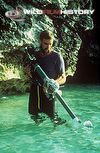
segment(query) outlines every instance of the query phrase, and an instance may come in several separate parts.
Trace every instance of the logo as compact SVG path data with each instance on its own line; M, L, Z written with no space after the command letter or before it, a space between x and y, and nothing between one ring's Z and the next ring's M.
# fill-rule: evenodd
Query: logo
M22 6L17 6L15 10L7 11L5 14L5 16L11 19L11 20L18 21L24 21L25 20L25 16L24 11Z
M25 19L25 15L30 15L28 14L34 15L36 14L40 15L42 14L51 15L49 14L54 15L63 15L61 14L68 15L92 15L94 12L94 10L90 10L84 9L85 10L80 9L76 10L72 9L66 10L56 10L58 9L54 10L56 9L51 10L53 9L48 9L40 10L35 8L31 9L25 9L21 6L17 6L15 10L7 11L5 14L5 16L11 19L11 20L18 21L24 21Z

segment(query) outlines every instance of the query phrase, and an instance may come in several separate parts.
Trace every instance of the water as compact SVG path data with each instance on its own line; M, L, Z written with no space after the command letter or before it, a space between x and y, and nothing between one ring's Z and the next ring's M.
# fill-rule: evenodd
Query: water
M0 99L0 153L99 153L100 151L100 86L84 86L86 85L79 86L73 85L69 85L65 88L62 88L63 92L63 96L66 101L69 105L75 114L81 119L82 123L80 124L74 122L70 117L66 111L58 101L57 104L57 109L59 113L59 116L67 120L67 124L65 125L61 125L54 127L54 126L48 118L44 123L43 123L39 125L36 125L30 118L27 112L28 100L28 94L24 95L12 96L1 96ZM93 128L88 128L83 125L86 120L90 120L93 124Z

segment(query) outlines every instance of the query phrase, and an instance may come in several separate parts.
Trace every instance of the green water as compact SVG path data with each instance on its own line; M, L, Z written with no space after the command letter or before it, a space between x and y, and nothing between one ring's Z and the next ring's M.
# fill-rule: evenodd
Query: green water
M99 153L100 151L100 86L77 86L73 85L69 86L69 84L67 87L62 89L63 91L63 96L64 98L67 102L76 115L81 119L82 123L82 124L75 123L70 117L59 102L57 102L57 106L56 106L60 116L67 120L67 125L61 125L54 127L54 126L48 118L44 123L43 123L39 125L36 125L30 118L27 112L28 100L28 94L24 95L12 96L1 96L0 99L0 153ZM83 125L84 121L87 121L85 120L89 120L93 123L93 128L88 128L84 126Z

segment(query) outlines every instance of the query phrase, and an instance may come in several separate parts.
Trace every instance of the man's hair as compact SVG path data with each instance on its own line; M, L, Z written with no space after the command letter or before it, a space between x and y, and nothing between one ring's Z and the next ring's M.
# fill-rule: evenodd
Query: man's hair
M44 39L50 39L50 40L54 38L52 33L50 31L44 30L46 31L42 31L40 34L40 40L42 41Z

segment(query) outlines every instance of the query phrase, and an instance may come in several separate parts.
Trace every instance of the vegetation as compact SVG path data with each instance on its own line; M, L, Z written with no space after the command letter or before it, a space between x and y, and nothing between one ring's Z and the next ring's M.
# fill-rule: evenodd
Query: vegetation
M66 69L66 74L67 76L71 75L72 76L75 74L79 51L82 44L83 39L81 39L85 36L82 37L84 31L93 29L93 21L91 17L91 14L82 14L84 15L78 14L54 14L50 13L40 14L32 14L32 12L29 14L22 14L22 17L24 17L24 21L16 21L6 17L5 12L13 10L17 10L16 9L17 6L21 7L24 9L31 10L35 9L42 10L76 10L92 9L92 0L84 0L86 1L78 0L74 1L74 0L69 1L61 0L20 0L22 1L16 0L18 1L10 0L12 1L6 0L1 0L0 11L0 45L0 78L1 82L4 81L11 79L15 79L21 80L25 82L29 79L26 75L23 69L24 61L24 56L25 58L23 51L24 49L31 45L36 49L39 47L38 36L41 30L48 29L54 33L55 39L54 45L54 49L62 53L63 56L65 61ZM11 86L8 85L9 89ZM4 90L2 85L2 90ZM25 87L26 89L26 84Z

